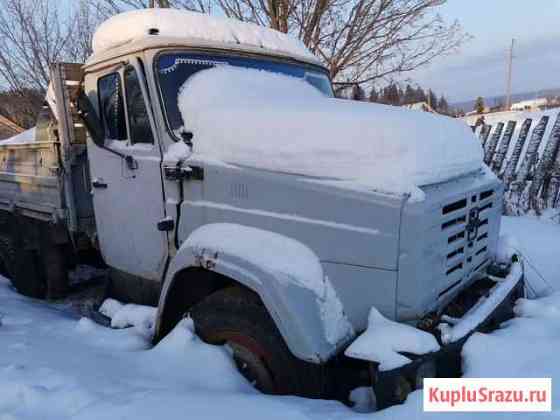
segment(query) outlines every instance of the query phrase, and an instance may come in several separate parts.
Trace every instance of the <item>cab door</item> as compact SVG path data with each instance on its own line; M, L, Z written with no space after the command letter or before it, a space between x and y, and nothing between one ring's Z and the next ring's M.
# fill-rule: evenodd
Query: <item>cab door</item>
M168 254L167 233L158 230L157 225L165 216L161 174L161 151L155 135L153 120L147 100L147 91L142 69L137 60L128 65L101 75L97 81L97 92L100 118L104 127L106 140L103 148L88 141L88 152L91 174L93 199L99 244L103 257L108 265L123 272L147 279L160 280Z

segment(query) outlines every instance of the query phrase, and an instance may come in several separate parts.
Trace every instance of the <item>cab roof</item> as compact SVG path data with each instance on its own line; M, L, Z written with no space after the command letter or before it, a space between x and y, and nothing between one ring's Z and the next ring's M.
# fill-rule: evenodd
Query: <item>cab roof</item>
M259 47L243 44L233 44L222 42L209 41L202 39L197 39L193 38L189 39L177 37L147 35L142 38L131 40L122 44L100 52L92 54L84 64L85 68L90 68L114 59L120 57L139 52L152 49L189 49L220 50L254 54L290 59L318 66L324 67L322 63L313 56L305 56L284 52L263 47Z
M171 47L193 47L239 51L290 58L318 65L322 65L302 42L295 38L272 29L231 19L182 10L170 9L144 9L119 14L102 23L94 34L92 46L93 54L86 63L88 67L123 55L148 49Z

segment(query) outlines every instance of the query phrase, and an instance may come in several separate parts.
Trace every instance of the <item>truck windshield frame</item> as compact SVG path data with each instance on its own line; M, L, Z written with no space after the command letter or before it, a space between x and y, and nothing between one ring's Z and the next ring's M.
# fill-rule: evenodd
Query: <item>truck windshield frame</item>
M177 97L180 88L188 79L198 72L219 65L229 65L273 72L301 78L315 87L328 97L335 97L328 71L322 67L293 60L252 54L234 53L178 50L159 52L154 59L154 72L165 122L168 130L176 141L181 140L180 131L184 124L177 103Z

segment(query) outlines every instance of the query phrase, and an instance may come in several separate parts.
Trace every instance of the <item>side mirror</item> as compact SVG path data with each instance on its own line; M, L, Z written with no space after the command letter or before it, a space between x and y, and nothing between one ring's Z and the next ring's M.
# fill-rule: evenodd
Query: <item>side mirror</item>
M83 90L81 90L78 97L77 102L78 113L91 136L94 143L100 147L104 147L105 137L104 130L101 121L97 115L95 110L91 102Z

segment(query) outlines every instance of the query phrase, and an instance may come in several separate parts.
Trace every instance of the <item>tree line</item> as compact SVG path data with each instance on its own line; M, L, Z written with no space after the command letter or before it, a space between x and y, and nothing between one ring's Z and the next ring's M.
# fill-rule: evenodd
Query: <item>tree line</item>
M378 103L397 106L411 105L417 103L425 103L434 110L442 114L451 115L455 112L450 106L444 94L438 95L430 89L425 89L419 86L414 87L407 83L404 88L400 85L396 83L391 83L384 87L378 90L374 85L368 92L358 84L353 85L349 95L345 95L351 99ZM339 96L344 96L343 90L338 91Z

